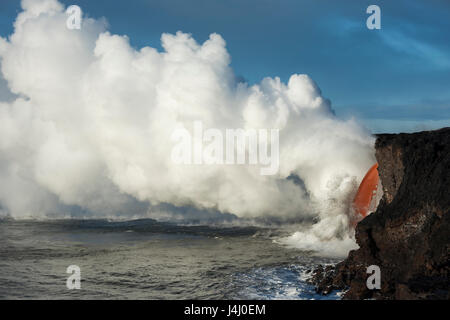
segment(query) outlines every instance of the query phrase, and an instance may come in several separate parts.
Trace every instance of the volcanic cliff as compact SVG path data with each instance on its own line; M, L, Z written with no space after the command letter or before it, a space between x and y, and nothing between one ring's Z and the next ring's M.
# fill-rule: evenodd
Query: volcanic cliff
M379 173L384 193L376 211L365 218L357 225L355 237L360 248L349 253L347 259L333 267L319 267L315 272L314 281L318 291L325 294L335 289L348 289L343 299L450 299L450 193L450 127L438 130L407 134L379 134L375 146ZM367 289L366 281L369 276L366 272L369 265L376 265L380 267L381 281L381 288L372 290Z

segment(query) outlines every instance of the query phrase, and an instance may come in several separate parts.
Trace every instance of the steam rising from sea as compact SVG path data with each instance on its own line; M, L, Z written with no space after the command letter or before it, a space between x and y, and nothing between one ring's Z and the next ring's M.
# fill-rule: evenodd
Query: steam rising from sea
M18 219L30 218L91 217L129 219L139 217L177 217L185 213L219 216L232 215L240 218L290 220L314 219L317 224L280 241L313 250L344 248L344 252L355 245L349 238L348 218L351 200L364 173L375 161L373 154L373 137L353 120L344 121L335 117L329 101L323 97L319 88L307 75L293 74L286 84L278 78L264 78L259 84L251 85L239 81L230 67L231 59L223 38L214 32L205 43L199 44L188 33L165 34L161 36L163 52L147 46L138 50L130 46L127 36L109 34L104 20L84 19L81 30L69 30L66 26L67 17L64 6L56 0L22 0L22 9L14 24L14 32L7 38L0 38L0 59L2 76L13 94L0 98L0 214ZM178 126L191 127L194 121L201 121L208 128L280 128L280 171L274 176L260 176L258 167L246 165L178 165L170 161L172 145L171 135Z

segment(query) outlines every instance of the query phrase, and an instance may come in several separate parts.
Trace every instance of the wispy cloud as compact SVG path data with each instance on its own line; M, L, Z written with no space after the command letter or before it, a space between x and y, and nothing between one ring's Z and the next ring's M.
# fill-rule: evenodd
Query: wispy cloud
M398 30L382 30L379 34L384 43L396 51L402 53L421 59L425 63L440 68L450 68L450 54L440 48L425 41L413 38Z

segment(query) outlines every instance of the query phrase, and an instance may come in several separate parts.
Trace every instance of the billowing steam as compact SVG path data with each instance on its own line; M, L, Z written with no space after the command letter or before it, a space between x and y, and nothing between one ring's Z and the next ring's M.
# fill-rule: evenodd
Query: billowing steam
M256 85L239 82L230 67L230 58L221 35L213 34L202 44L197 43L188 33L162 34L163 53L147 46L137 51L130 46L127 36L113 35L106 31L104 20L83 19L81 31L67 29L65 8L56 0L22 0L23 11L16 18L13 34L6 39L0 37L0 59L2 75L14 97L0 97L0 214L18 218L72 215L77 212L98 217L148 214L152 207L161 203L201 209L209 209L242 217L274 216L280 218L319 217L333 227L325 237L334 237L348 209L349 201L365 171L373 164L373 138L354 121L341 121L334 116L329 101L321 96L320 90L307 75L293 74L286 85L277 78L266 78ZM194 121L200 121L208 128L280 128L280 168L277 175L261 176L257 167L248 165L178 165L170 160L172 147L171 134L181 125L190 129Z

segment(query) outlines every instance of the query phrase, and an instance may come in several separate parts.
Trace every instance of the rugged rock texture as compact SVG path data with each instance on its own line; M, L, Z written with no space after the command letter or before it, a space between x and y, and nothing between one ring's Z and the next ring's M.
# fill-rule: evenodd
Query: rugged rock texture
M334 267L317 268L314 278L317 290L325 294L334 289L349 288L343 299L450 299L450 131L450 127L439 130L407 134L379 134L376 144L376 155L379 165L379 174L383 185L384 195L376 211L361 221L356 228L356 239L360 249L350 252L348 258ZM369 265L378 265L381 270L381 290L369 290L366 285L366 270Z

